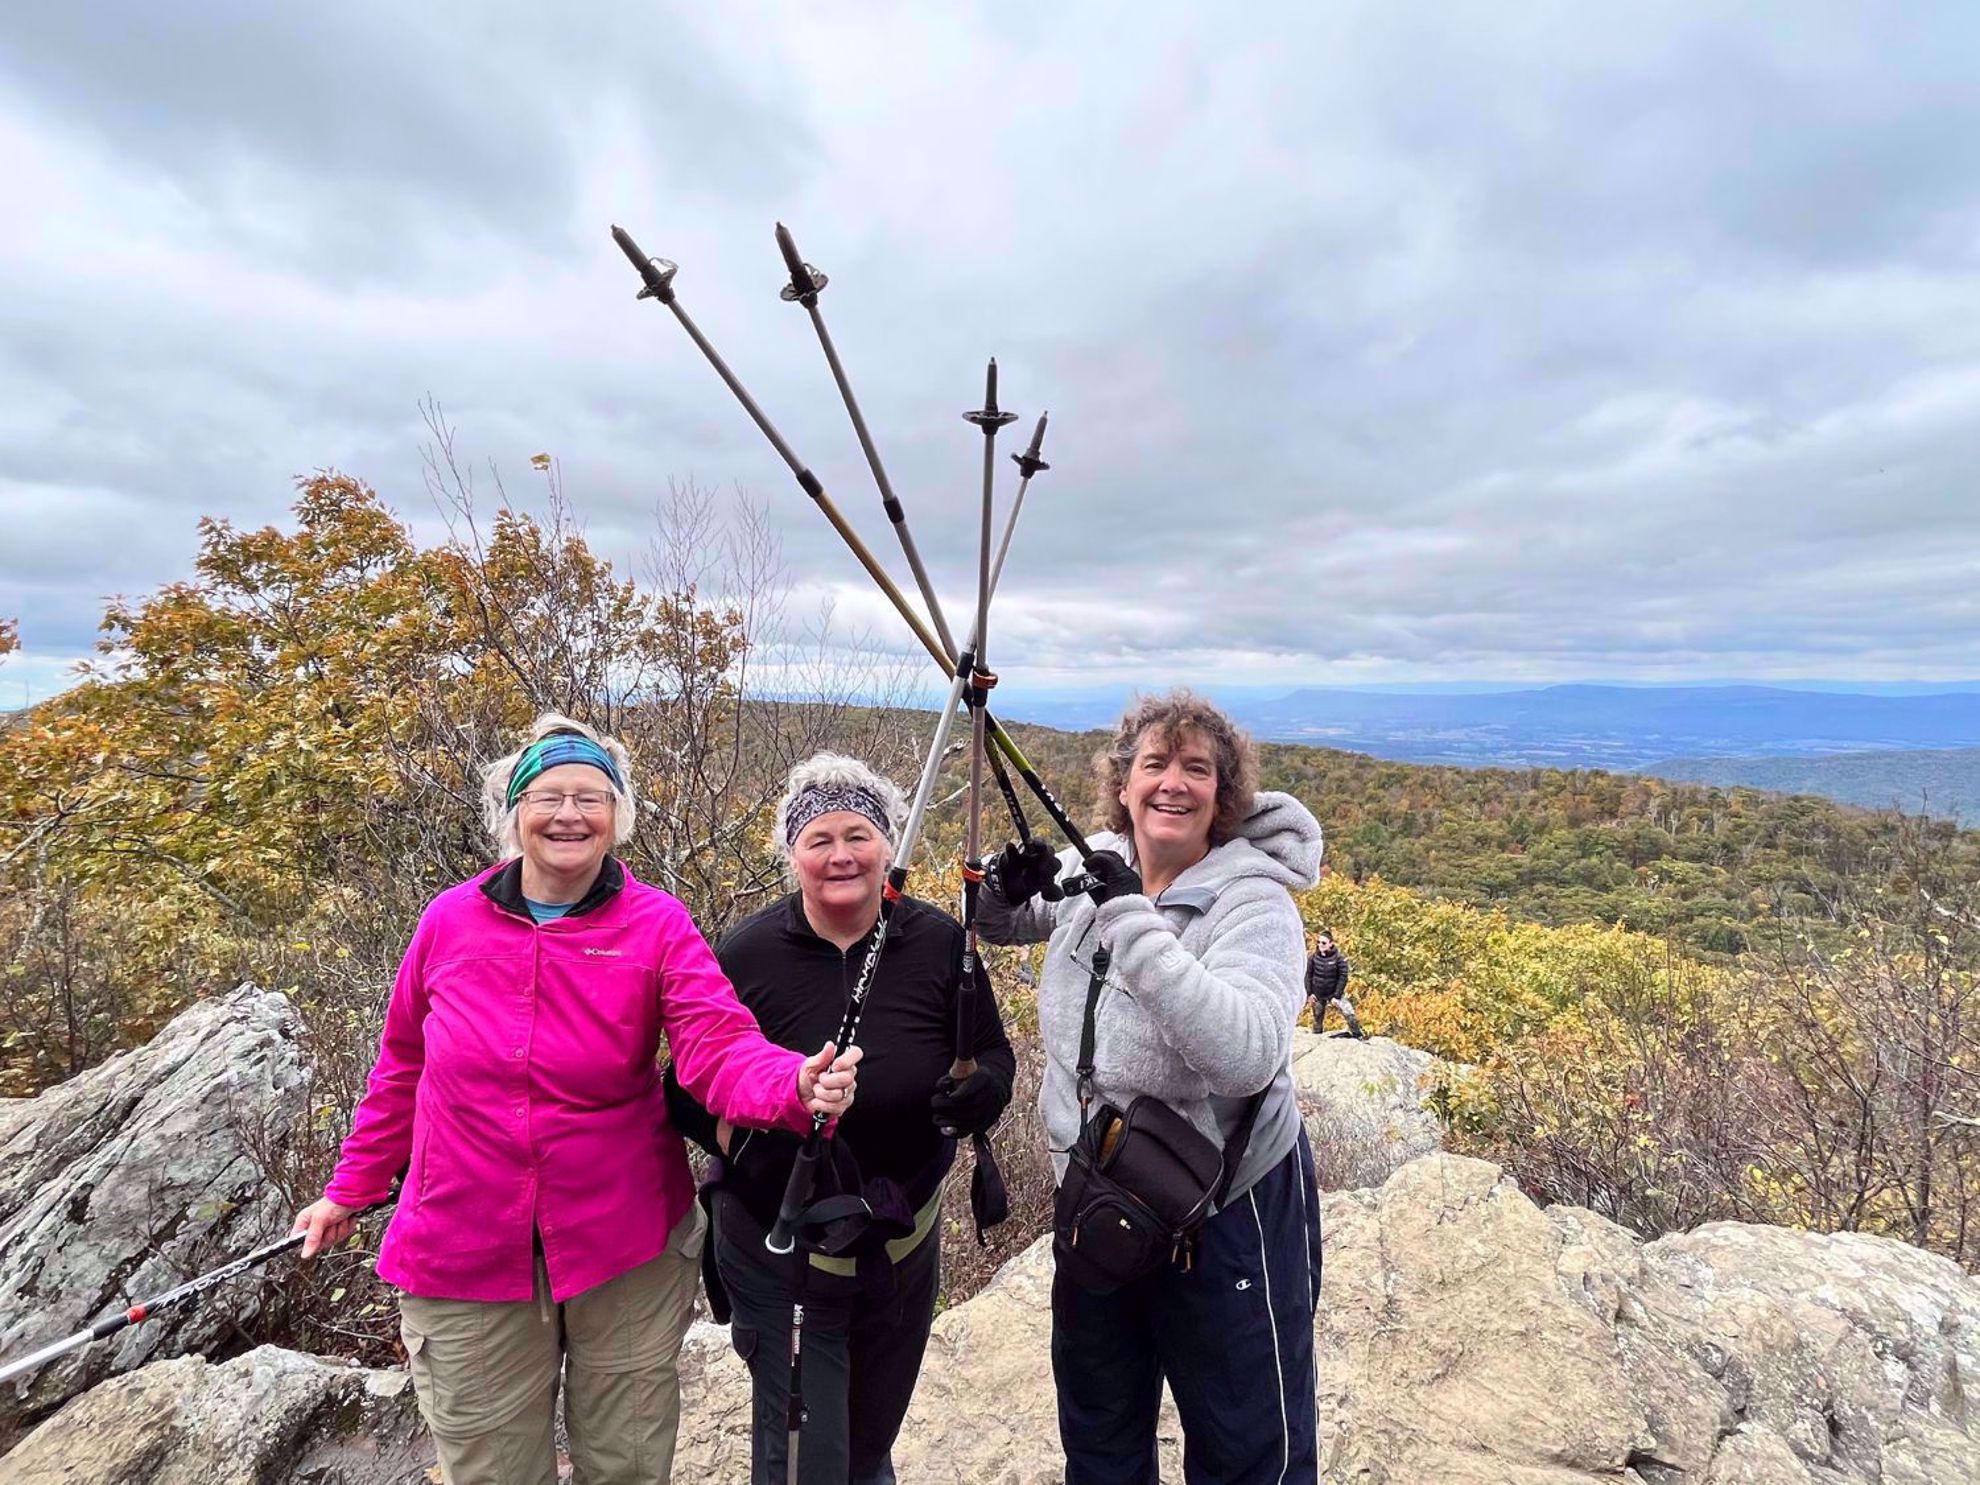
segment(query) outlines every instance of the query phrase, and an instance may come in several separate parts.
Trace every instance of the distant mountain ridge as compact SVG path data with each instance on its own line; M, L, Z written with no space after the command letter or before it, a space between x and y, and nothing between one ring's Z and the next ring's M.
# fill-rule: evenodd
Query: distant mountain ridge
M1641 772L1665 779L1728 787L1743 786L1784 793L1813 795L1870 809L1896 809L1971 822L1980 812L1980 748L1850 752L1815 758L1767 758L1735 757L1666 759L1645 767Z
M1567 684L1511 691L1423 694L1304 688L1275 699L1233 694L1226 705L1259 739L1341 748L1407 762L1513 767L1598 768L1636 773L1666 759L1735 755L1749 757L1815 757L1848 752L1980 747L1980 693L1870 694L1797 690L1771 686L1643 687ZM1119 703L1092 698L1007 704L1012 716L1062 728L1105 726L1119 715Z

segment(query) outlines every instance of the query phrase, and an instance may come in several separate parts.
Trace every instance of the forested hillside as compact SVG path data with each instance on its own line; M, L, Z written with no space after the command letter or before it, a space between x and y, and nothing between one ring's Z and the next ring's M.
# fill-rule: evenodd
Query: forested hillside
M1722 788L1586 770L1497 770L1403 764L1326 749L1268 743L1260 748L1263 782L1305 800L1324 825L1328 870L1359 880L1377 877L1428 896L1500 908L1515 917L1548 924L1595 922L1672 935L1687 948L1715 954L1738 953L1770 922L1826 919L1842 884L1889 857L1904 831L1898 816L1741 788ZM1018 728L1017 733L1047 778L1092 809L1091 759L1105 735ZM1921 828L1945 844L1957 870L1980 875L1980 836L1936 822Z

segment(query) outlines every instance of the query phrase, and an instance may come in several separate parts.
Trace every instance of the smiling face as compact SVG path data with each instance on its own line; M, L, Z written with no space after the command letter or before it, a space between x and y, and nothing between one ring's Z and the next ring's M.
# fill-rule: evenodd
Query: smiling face
M868 817L853 811L837 811L819 816L802 829L791 849L791 862L807 914L814 925L859 922L863 932L868 914L877 918L884 877L892 858L892 845Z
M583 889L594 879L613 841L616 801L610 781L600 770L582 763L568 763L547 770L530 783L517 807L517 833L527 872L525 888L532 896L543 890ZM544 801L557 799L553 809L541 808Z
M1140 860L1192 863L1207 853L1217 802L1218 772L1213 746L1197 732L1186 729L1173 738L1152 727L1140 738L1119 793Z

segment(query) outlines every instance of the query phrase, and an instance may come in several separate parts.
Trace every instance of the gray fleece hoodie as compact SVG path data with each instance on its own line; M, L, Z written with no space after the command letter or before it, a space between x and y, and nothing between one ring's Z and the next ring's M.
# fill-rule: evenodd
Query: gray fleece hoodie
M1058 1179L1079 1127L1076 1068L1093 947L1103 941L1113 952L1110 973L1096 1009L1096 1100L1124 1108L1135 1095L1153 1094L1221 1145L1230 1138L1251 1095L1267 1090L1226 1204L1278 1164L1295 1144L1300 1123L1290 1076L1291 1031L1303 1001L1304 928L1289 892L1315 884L1324 845L1319 823L1297 799L1283 793L1259 792L1235 837L1213 848L1153 901L1137 894L1097 906L1085 895L1053 904L1035 898L1013 910L993 889L982 894L978 929L991 943L1018 944L1050 939L1038 996L1046 1064L1039 1104ZM1132 841L1101 832L1090 843L1132 858ZM1069 850L1060 857L1066 871L1078 870L1078 858Z

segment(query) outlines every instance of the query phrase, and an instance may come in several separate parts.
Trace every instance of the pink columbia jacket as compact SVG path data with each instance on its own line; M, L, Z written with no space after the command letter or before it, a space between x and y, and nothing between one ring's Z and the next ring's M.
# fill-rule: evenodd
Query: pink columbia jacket
M737 1124L808 1131L811 1121L796 1091L802 1055L767 1043L678 899L637 881L610 857L581 912L538 926L522 907L516 863L497 867L436 897L423 914L399 970L388 1007L379 1056L325 1195L351 1208L382 1201L400 1169L408 1172L377 1261L380 1277L418 1296L481 1301L528 1301L533 1294L532 1225L540 1231L554 1300L559 1302L659 1256L694 1197L682 1140L667 1120L656 1059L663 1031L683 1084L707 1107Z

